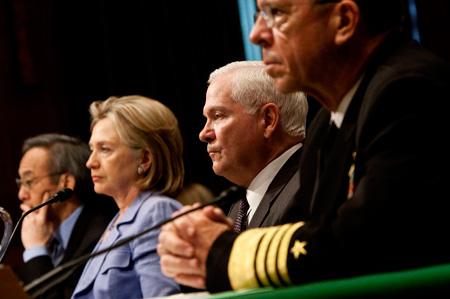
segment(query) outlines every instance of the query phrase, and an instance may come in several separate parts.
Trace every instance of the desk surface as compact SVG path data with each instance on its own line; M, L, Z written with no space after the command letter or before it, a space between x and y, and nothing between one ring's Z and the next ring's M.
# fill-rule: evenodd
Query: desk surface
M310 298L380 298L441 298L443 297L450 298L450 264L439 265L388 273L382 273L366 275L350 278L310 283L302 285L283 288L260 288L247 290L223 292L222 293L210 294L206 292L181 294L169 296L163 298L178 299L201 299L205 298L216 299L266 299L281 298L285 299Z
M257 298L259 299L270 298L365 298L408 297L425 295L425 298L433 298L432 294L436 294L441 297L444 294L450 294L450 264L444 264L416 269L387 273L383 273L367 275L351 278L311 283L303 285L276 289L272 288L263 288L243 291L227 292L212 294L209 298L219 299L234 298Z

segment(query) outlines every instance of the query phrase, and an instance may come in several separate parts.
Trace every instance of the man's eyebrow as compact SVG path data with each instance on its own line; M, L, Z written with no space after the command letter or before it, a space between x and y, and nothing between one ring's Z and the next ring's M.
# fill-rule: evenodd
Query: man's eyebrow
M25 171L22 175L22 176L26 176L31 175L34 173L32 172L34 171L29 170Z

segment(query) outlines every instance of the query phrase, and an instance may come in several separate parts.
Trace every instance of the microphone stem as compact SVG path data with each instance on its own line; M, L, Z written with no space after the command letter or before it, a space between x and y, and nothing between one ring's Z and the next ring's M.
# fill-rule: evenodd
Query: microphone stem
M0 256L0 265L3 261L4 257L5 257L8 250L11 242L14 236L17 229L20 225L25 217L36 210L41 208L44 206L58 202L60 202L64 201L68 199L72 196L73 192L70 188L66 188L59 191L50 198L45 202L23 213L16 225L8 240L4 250L3 251L3 255Z
M32 212L38 209L47 204L48 204L48 200L47 202L41 204L29 210L22 215L15 226L13 231L10 236L4 250L3 254L0 259L0 264L3 263L3 260L6 255L7 251L8 253L9 246L14 236L16 231L22 222L25 217Z

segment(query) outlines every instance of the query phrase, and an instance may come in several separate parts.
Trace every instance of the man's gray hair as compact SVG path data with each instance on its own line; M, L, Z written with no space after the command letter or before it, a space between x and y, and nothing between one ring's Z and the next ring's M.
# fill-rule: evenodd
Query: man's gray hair
M271 103L277 105L280 111L280 118L282 126L290 136L300 136L305 137L306 118L308 110L308 106L305 93L299 92L295 92L287 94L283 94L276 90L274 86L274 81L265 71L265 64L261 61L240 61L230 63L218 69L211 73L208 82L209 85L215 78L227 74L232 74L232 89L231 98L245 108L248 114L255 114L264 104Z

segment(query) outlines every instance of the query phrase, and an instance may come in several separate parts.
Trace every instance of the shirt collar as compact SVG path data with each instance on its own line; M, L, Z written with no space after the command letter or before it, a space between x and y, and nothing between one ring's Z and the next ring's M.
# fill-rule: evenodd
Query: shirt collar
M331 112L331 113L330 125L333 121L334 123L339 130L341 126L345 115L348 108L357 90L361 83L363 76L361 76L358 80L347 93L343 98L339 105L337 110L335 112Z
M253 179L248 188L246 197L250 207L248 214L248 223L254 214L267 190L270 184L276 175L282 167L287 161L296 151L302 147L302 142L293 146L287 150L281 155L266 166L263 170L259 172L257 176Z

